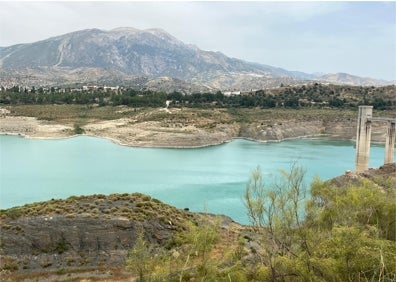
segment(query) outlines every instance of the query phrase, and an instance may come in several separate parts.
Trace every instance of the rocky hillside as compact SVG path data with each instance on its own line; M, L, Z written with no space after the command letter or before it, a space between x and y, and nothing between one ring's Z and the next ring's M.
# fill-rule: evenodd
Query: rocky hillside
M230 58L219 52L204 51L195 46L186 44L177 39L165 31L160 29L139 30L134 28L118 28L108 31L93 29L77 31L29 44L21 44L0 48L0 84L51 85L73 83L84 83L105 82L110 85L124 83L131 85L136 77L169 77L218 89L235 89L242 90L259 89L278 86L282 83L292 84L301 83L301 80L310 80L315 79L319 76L296 71L291 71L271 66L243 61L235 58ZM340 82L364 84L380 84L388 83L383 81L360 79L346 80L341 77ZM339 78L332 76L329 81L338 82ZM83 72L83 76L75 76L75 72ZM328 81L326 77L321 77L320 81ZM95 74L100 73L99 77Z
M113 194L108 196L100 195L73 197L63 200L53 200L46 202L34 203L1 211L1 269L6 270L41 269L55 269L65 267L83 267L103 265L119 265L124 263L127 254L134 244L137 234L137 228L143 227L148 241L153 244L164 244L176 233L184 230L187 221L193 221L197 219L198 215L166 205L148 196L137 194Z
M134 281L130 273L125 273L124 268L129 252L134 246L141 233L145 241L154 249L168 249L176 244L175 239L183 235L190 227L218 223L228 232L232 229L238 229L242 227L225 216L216 217L209 214L190 213L187 209L181 210L165 204L146 195L135 193L133 194L119 194L72 197L64 200L53 200L29 204L0 211L1 242L0 249L0 274L4 281L32 281L34 276L39 281L55 281L74 280L79 281L83 277L106 278L112 281ZM120 280L113 275L113 271L119 276L128 276L126 280Z

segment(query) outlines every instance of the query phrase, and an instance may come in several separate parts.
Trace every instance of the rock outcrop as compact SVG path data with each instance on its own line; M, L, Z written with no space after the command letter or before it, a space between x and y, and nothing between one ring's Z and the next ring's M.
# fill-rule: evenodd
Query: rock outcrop
M370 169L366 171L360 173L356 173L348 171L343 175L334 178L327 181L330 183L338 187L343 186L349 184L356 185L360 185L365 180L369 180L375 183L380 187L384 189L392 189L396 188L396 163L385 164L377 169Z

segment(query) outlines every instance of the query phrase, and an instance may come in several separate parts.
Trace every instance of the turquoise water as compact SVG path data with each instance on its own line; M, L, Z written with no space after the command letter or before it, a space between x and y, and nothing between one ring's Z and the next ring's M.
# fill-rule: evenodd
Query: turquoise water
M343 174L348 169L353 170L355 153L352 141L332 141L321 139L304 139L290 140L278 143L258 143L245 140L235 140L227 144L197 149L172 149L138 148L120 146L104 139L83 136L69 139L49 140L26 139L20 137L2 135L0 139L0 208L7 208L32 202L48 200L52 198L66 198L72 195L80 195L141 192L180 208L188 208L193 211L204 211L225 214L242 223L247 223L246 213L242 200L246 183L253 169L260 164L265 177L275 173L280 168L288 169L294 160L307 169L308 181L316 174L323 180ZM371 145L370 167L377 167L383 164L384 150L383 146Z

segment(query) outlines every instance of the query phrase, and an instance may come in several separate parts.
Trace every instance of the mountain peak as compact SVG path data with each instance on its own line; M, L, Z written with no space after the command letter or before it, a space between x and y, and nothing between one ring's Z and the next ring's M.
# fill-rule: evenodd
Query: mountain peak
M145 29L144 31L154 34L165 34L170 35L169 33L164 30L160 28L151 28L149 29Z
M110 32L138 32L141 30L131 27L118 27L116 28L115 28L109 31Z
M238 59L228 57L220 52L204 51L195 46L186 44L176 38L161 28L151 28L142 30L131 27L120 27L111 30L89 29L77 31L29 44L22 44L0 48L0 72L9 74L13 71L31 70L30 74L40 69L52 74L61 72L62 68L70 70L76 69L107 70L117 80L115 73L131 76L160 77L170 77L194 83L200 83L223 89L259 89L277 86L286 79L291 82L296 81L316 79L316 76L300 72L292 71L261 64L248 62ZM346 83L359 84L367 83L367 79L359 78L348 75L331 75L317 78L323 81L337 82L342 80ZM370 85L380 84L373 80L369 80ZM270 80L274 81L271 85L267 84Z

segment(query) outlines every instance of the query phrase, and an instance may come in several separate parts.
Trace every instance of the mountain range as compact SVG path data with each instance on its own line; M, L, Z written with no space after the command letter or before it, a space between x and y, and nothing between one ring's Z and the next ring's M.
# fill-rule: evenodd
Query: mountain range
M162 29L151 29L141 30L133 28L119 28L108 31L93 29L83 30L70 33L27 44L19 44L7 47L0 47L0 84L51 85L65 85L75 83L90 84L125 85L150 88L156 88L169 91L178 90L188 91L235 90L245 90L278 87L281 83L288 84L297 84L315 81L337 83L345 83L355 85L379 85L392 84L385 81L359 77L347 74L333 74L319 75L287 70L267 65L249 62L226 56L220 52L204 51L193 45L185 44Z

